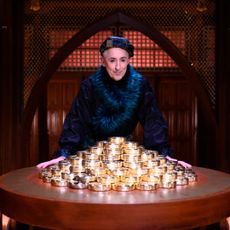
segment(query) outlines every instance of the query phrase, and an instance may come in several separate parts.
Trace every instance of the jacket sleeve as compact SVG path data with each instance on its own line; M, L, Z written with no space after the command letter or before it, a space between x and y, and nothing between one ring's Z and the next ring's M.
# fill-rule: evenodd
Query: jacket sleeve
M92 140L90 139L90 135L89 130L92 107L92 90L91 83L89 79L82 81L79 91L77 95L74 99L70 109L65 119L62 130L59 140L59 145L60 147L57 152L55 156L63 156L67 157L72 154L75 154L77 150L81 150L86 148L87 146L91 144Z
M139 112L140 119L140 123L142 124L144 131L144 145L146 149L156 150L161 154L166 156L167 155L171 156L172 154L172 150L169 145L168 140L168 127L166 122L158 106L155 95L149 83L146 79L144 79L143 88L143 102L141 103L140 114Z

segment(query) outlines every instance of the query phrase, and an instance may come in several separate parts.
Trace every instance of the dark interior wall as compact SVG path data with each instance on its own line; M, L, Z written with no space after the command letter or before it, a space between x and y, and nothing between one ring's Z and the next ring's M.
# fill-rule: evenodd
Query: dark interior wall
M23 35L22 31L23 25L22 17L23 13L23 1L18 1L8 0L10 1L1 0L0 3L1 31L1 51L0 74L0 121L0 128L1 132L0 136L0 174L23 166L23 155L21 155L19 150L20 124L23 106L22 101L22 88L23 80L22 82L23 60Z
M0 145L0 174L21 167L27 166L30 160L20 150L20 136L23 135L23 130L20 129L22 118L22 111L23 107L22 98L22 66L23 54L22 50L23 46L22 32L23 22L23 1L11 0L0 0L1 34L1 47L0 82L0 103L1 107L0 114L0 128L1 132ZM217 3L217 58L217 82L218 108L217 112L218 122L218 128L217 137L219 141L219 145L218 154L213 157L211 151L205 149L201 160L205 162L210 162L211 167L230 172L230 148L228 143L230 139L230 123L229 119L230 115L230 82L229 78L230 74L229 68L230 56L230 25L229 21L230 9L228 0L218 0Z
M218 131L217 135L219 140L218 161L218 168L226 171L230 173L230 110L230 41L230 2L226 0L217 1L217 32L216 41L217 53L216 51L217 81L218 109L217 119L218 127Z

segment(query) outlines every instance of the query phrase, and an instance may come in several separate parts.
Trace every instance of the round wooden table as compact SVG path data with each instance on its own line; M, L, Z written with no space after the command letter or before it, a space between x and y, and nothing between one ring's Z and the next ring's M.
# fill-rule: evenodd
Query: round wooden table
M66 187L55 187L48 183L44 183L38 176L39 170L35 167L29 167L10 172L0 177L0 212L16 220L30 225L53 229L106 230L112 230L117 229L121 230L160 229L185 229L199 227L219 222L222 219L230 215L230 175L222 172L205 168L195 167L193 168L198 176L198 181L187 186L176 187L175 189L160 189L153 191L145 191L119 192L114 191L104 192L97 192L86 190L77 190Z

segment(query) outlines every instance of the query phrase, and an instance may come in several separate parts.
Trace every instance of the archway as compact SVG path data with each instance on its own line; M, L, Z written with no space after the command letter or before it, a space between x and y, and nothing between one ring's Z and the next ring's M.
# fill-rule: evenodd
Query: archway
M22 124L24 136L22 143L23 152L28 154L28 151L30 131L33 118L35 111L38 106L41 99L40 94L46 90L46 86L48 82L54 73L61 64L76 47L78 47L86 40L96 33L110 26L117 24L123 24L143 33L160 46L177 64L190 83L196 94L201 105L201 112L204 114L209 114L206 121L207 125L212 131L214 136L216 129L216 123L214 113L211 107L211 104L207 95L203 88L196 72L192 66L187 62L187 60L177 47L166 37L156 29L139 21L120 12L117 12L100 20L89 26L73 36L70 40L61 47L50 61L47 67L40 78L37 82L32 90L27 104L25 108L24 114L23 125Z

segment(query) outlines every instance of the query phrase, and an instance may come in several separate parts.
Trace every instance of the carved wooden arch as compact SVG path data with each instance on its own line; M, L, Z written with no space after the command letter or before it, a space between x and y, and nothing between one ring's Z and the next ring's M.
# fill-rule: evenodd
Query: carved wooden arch
M188 62L184 55L181 52L170 40L157 30L153 27L142 22L132 17L126 15L120 12L117 12L102 19L87 27L73 36L70 40L61 47L50 61L47 67L40 78L36 83L32 90L26 106L24 112L23 126L24 138L28 137L30 130L34 114L38 105L39 105L40 99L39 95L45 90L48 82L54 73L64 60L72 53L75 48L79 46L96 33L107 28L116 24L124 24L136 30L141 32L147 36L161 47L177 64L185 76L188 80L196 95L201 106L201 112L209 115L205 117L207 118L207 125L212 131L214 136L216 129L216 121L214 113L211 106L210 100L201 84L201 83L195 70Z

